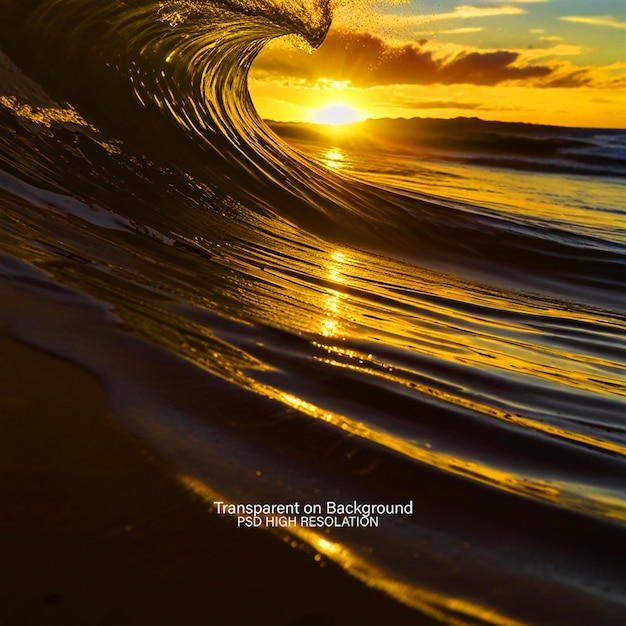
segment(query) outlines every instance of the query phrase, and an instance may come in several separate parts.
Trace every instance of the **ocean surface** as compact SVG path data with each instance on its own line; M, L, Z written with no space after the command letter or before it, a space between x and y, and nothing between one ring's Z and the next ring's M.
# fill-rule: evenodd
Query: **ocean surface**
M257 54L274 38L294 33L314 47L323 40L332 18L327 2L40 0L0 0L0 283L21 305L3 313L2 323L19 339L84 366L102 381L115 419L176 470L182 483L208 500L238 503L414 503L413 514L382 518L379 528L286 529L275 531L298 549L307 545L370 586L445 624L621 624L626 610L626 297L626 132L498 124L469 120L390 120L365 122L354 132L261 121L248 92L247 76Z

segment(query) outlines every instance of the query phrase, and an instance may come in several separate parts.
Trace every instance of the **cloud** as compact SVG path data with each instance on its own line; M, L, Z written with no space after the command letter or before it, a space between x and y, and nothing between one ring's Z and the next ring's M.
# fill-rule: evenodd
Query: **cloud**
M527 14L526 10L510 2L506 5L488 4L479 6L469 5L456 6L452 11L438 13L429 13L425 11L419 14L377 14L369 18L370 24L375 24L379 30L392 32L413 27L421 27L438 21L461 20L508 16ZM339 15L339 20L335 20L335 24L351 28L356 28L355 23L349 19L350 13L347 17L344 13ZM527 0L531 2L540 0ZM518 0L518 4L524 3Z
M600 26L622 29L626 29L626 21L620 21L614 17L610 16L564 16L559 18L564 21Z
M385 109L408 110L453 110L482 111L515 111L526 110L526 106L511 105L504 104L499 100L495 103L471 101L473 100L464 101L454 98L438 99L434 98L412 97L408 95L392 97L385 101Z
M527 80L531 78L538 78L548 76L552 70L544 66L516 66L515 62L519 59L519 53L501 50L492 52L471 52L458 56L439 68L440 82L447 83L469 83L477 85L495 85L505 81L514 80Z
M509 15L518 15L525 14L526 10L512 5L498 6L481 6L463 5L455 8L453 11L444 13L435 13L427 15L401 16L386 16L386 20L401 20L405 23L420 23L435 21L458 19L469 19L491 17Z
M533 61L539 59L545 59L546 57L569 56L577 56L583 53L583 49L581 46L565 44L559 44L561 43L544 48L538 47L526 48L523 53L525 62ZM539 40L547 40L552 43L558 40L560 38L547 37L543 37Z
M444 110L448 109L457 110L485 110L485 105L475 102L459 102L452 100L426 100L418 98L392 98L385 105L389 108L394 108L418 110L433 110L431 109Z
M553 61L539 63L539 59L557 55L576 55L581 49L574 46L555 46L551 48L528 50L480 50L454 45L436 44L426 40L401 44L389 43L373 33L335 30L330 32L323 46L312 55L287 51L268 51L255 62L255 77L268 80L299 81L303 84L323 86L331 81L339 81L360 88L400 84L441 85L466 84L489 86L512 82L543 86L558 79L559 86L578 86L592 83L592 76L587 69L574 67L566 63Z
M446 19L468 19L508 15L517 15L527 13L524 9L509 5L503 6L478 6L464 5L455 8L452 12L433 15L431 19L435 19L439 20Z
M574 88L590 86L593 81L589 71L585 68L575 68L565 65L561 67L555 66L550 73L549 77L537 86L547 88Z
M462 28L451 29L440 31L439 30L439 34L462 34L480 32L485 29L482 27L464 27Z

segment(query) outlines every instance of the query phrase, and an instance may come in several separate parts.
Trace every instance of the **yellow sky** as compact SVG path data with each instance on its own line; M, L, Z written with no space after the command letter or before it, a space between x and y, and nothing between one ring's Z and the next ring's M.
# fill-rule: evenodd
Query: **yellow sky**
M573 0L508 0L501 3L476 2L469 6L450 1L430 2L353 0L336 12L333 25L323 45L313 53L287 39L277 40L258 57L250 77L250 89L256 108L264 119L309 122L319 120L319 110L330 105L347 105L356 109L360 117L479 117L484 119L592 127L626 127L626 24L622 1L598 0L592 6Z

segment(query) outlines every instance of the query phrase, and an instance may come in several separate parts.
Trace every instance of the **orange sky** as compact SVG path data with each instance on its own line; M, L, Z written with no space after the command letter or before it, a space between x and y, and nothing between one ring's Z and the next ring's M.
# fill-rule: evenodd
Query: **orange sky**
M476 116L484 119L596 127L626 127L626 24L622 0L597 0L593 3L572 0L509 0L463 5L452 0L435 2L347 0L340 5L325 43L313 53L285 39L274 42L256 61L250 78L250 91L260 116L280 121L315 121L319 109L338 103L356 108L361 119L368 117L438 117Z

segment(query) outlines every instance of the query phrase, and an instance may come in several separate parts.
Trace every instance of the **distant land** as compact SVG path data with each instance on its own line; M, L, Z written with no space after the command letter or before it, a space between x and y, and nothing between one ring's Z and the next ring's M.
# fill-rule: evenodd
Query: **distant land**
M413 154L426 151L443 158L454 153L454 160L463 160L464 153L471 163L540 171L553 171L615 176L626 176L626 129L572 128L548 125L487 121L472 117L462 117L451 119L417 118L377 118L342 126L307 123L266 122L276 134L288 141L300 143L330 144L347 150L362 151L371 150Z

